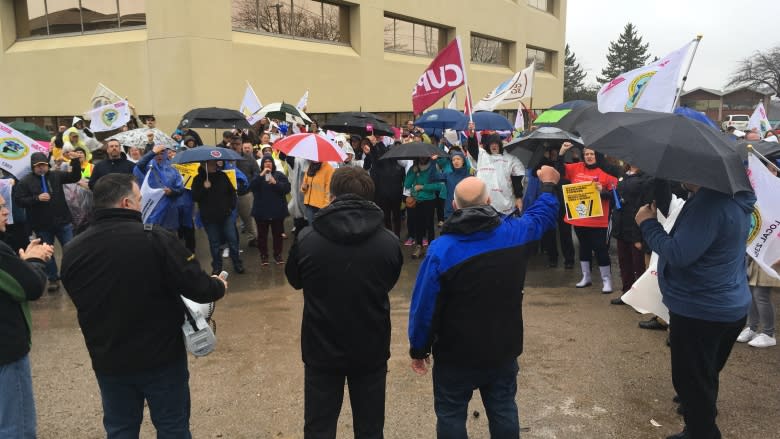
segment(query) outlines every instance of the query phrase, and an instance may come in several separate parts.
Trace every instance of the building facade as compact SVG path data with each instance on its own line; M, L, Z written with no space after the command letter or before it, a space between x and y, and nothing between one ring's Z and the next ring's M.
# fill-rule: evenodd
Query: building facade
M171 132L188 109L211 106L238 108L248 80L264 104L281 101L295 103L309 89L308 113L327 118L327 114L355 110L376 112L395 124L411 116L411 93L414 83L439 50L457 36L461 37L468 79L475 101L536 58L533 108L544 108L562 101L566 0L351 0L0 0L0 83L6 85L0 104L0 120L24 118L53 129L67 116L81 114L90 108L90 98L99 82L131 101L141 115L154 114L161 129ZM464 108L465 88L458 89L458 108ZM517 110L513 104L498 109Z
M699 87L682 93L680 97L680 105L689 107L705 113L708 117L719 125L730 115L744 114L751 115L759 102L763 103L768 112L770 108L770 97L773 93L767 93L754 90L748 87L743 87L727 91L723 91Z

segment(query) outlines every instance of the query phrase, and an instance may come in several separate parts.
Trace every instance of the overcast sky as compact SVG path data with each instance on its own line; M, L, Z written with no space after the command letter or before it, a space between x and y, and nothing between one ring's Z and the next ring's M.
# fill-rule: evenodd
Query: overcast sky
M681 47L699 33L703 35L684 88L689 90L698 86L722 90L738 61L756 50L764 50L780 44L780 35L772 21L777 22L780 0L741 0L737 1L715 0L656 0L650 1L628 0L568 0L566 40L576 55L579 62L588 74L586 81L595 83L595 78L606 64L606 56L610 41L617 40L627 22L632 22L637 28L645 43L649 43L648 51L651 55L661 57Z

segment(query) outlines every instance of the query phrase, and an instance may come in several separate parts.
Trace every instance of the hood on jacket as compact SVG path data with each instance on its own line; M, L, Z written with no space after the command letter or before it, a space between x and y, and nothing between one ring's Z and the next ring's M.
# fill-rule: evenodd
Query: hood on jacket
M44 163L49 164L49 161L46 154L40 152L36 152L32 154L31 153L30 160L31 169L34 168L35 164L40 163Z
M354 194L346 194L335 198L332 202L317 213L312 227L329 240L349 244L359 243L365 240L379 229L384 227L384 215L382 211L377 205Z
M733 198L738 205L747 213L754 213L754 206L757 200L755 193L751 191L742 191L735 194Z
M463 234L468 235L476 232L493 230L501 224L501 216L491 205L482 205L465 208L455 210L449 218L445 222L442 229L442 234Z
M498 134L491 134L483 137L482 140L483 144L489 155L490 153L490 145L493 143L498 143L499 147L499 154L503 154L504 150L503 146L503 142Z
M459 151L452 151L451 154L450 162L452 162L452 158L456 157L460 157L463 161L463 166L459 169L455 168L453 164L452 169L453 173L460 175L465 173L466 175L470 174L470 166L468 161L463 153Z
M270 161L272 165L272 170L273 172L277 171L275 160L271 154L265 154L261 157L260 162L260 169L261 173L264 168L265 163Z

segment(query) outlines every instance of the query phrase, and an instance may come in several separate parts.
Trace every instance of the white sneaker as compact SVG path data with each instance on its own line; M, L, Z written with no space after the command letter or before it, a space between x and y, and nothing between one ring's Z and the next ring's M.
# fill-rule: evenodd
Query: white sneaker
M229 250L228 248L224 248L222 254L222 258L226 258L229 257Z
M745 343L750 341L754 339L758 334L752 330L748 327L747 327L743 329L743 330L739 335L736 340L737 342L741 343Z
M753 338L748 344L753 347L762 348L771 347L777 345L776 338L768 336L767 334L761 333Z

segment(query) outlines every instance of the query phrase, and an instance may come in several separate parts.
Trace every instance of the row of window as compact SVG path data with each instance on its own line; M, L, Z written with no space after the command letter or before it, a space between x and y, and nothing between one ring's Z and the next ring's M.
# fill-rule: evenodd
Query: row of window
M348 44L350 40L349 30L350 6L333 0L232 0L232 23L235 30L284 35L288 37ZM91 32L142 26L146 25L145 0L14 0L16 17L17 34L19 38ZM386 51L423 56L435 56L447 43L447 28L401 18L387 14L384 18L384 47ZM510 42L479 35L471 35L471 62L486 64L508 65ZM536 48L527 48L526 66L536 59L537 70L551 71L552 52ZM551 12L553 0L527 0L532 7Z

